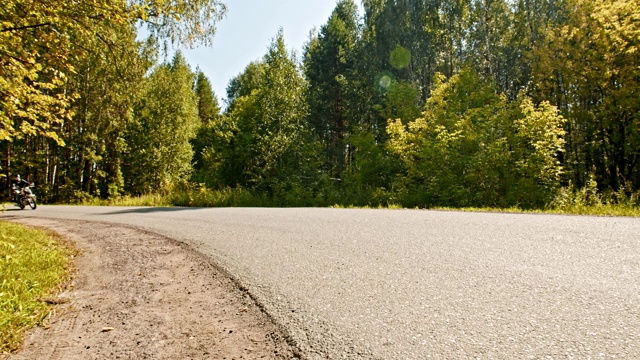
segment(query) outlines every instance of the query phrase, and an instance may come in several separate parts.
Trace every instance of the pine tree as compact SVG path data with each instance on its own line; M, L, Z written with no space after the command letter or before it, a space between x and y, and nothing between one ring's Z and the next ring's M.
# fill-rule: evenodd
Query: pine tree
M354 80L354 52L358 35L357 8L353 0L343 0L338 2L328 22L320 29L320 33L307 44L304 63L305 75L309 83L309 122L320 142L324 144L325 162L324 168L334 177L339 177L349 156L346 140L352 128L354 115L351 106L353 100Z

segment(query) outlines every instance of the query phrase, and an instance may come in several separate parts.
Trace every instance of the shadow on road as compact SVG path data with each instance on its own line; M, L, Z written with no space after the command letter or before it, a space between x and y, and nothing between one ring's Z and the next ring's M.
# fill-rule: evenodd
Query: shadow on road
M139 208L135 207L133 208L127 209L109 212L104 213L99 215L111 215L132 214L136 214L157 213L175 212L186 211L191 211L196 210L201 208L172 207L149 207Z

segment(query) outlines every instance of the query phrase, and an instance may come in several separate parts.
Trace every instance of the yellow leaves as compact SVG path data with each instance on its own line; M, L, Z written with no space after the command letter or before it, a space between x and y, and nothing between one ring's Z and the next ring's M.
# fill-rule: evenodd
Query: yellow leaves
M57 79L48 82L42 81L33 81L40 77L38 71L39 65L30 68L17 61L7 61L8 66L12 71L8 73L3 73L0 79L4 95L0 102L0 140L10 141L14 138L21 138L27 135L36 135L40 134L52 138L60 144L60 139L51 137L56 133L51 129L51 124L58 124L66 115L67 97L60 93L56 94L56 88L64 83Z
M390 136L386 146L389 150L397 155L406 162L411 160L413 158L416 146L410 133L406 131L406 127L402 123L401 119L397 119L393 120L389 119L387 125L387 134Z
M6 129L0 129L0 141L11 141L12 139L11 132L12 134L13 128L9 127Z
M424 116L421 118L417 118L416 120L409 123L409 129L412 133L416 133L420 132L425 131L428 129L428 125L427 121Z
M605 32L615 45L618 51L633 54L637 53L640 45L640 8L636 0L619 0L615 1L605 0L596 0L594 12L590 15L599 22L604 29Z
M389 119L387 123L387 126L386 130L388 135L390 135L391 139L395 141L402 140L406 139L407 133L405 127L402 123L401 119L397 119L393 120Z
M558 109L547 101L543 101L537 108L529 98L523 100L520 106L520 110L524 116L516 120L515 124L518 131L518 137L527 145L533 148L533 153L528 157L522 159L517 165L521 168L537 172L537 176L543 181L553 181L558 179L562 173L562 169L557 158L557 154L564 151L565 142L564 138L565 132L563 125L566 121L558 112Z

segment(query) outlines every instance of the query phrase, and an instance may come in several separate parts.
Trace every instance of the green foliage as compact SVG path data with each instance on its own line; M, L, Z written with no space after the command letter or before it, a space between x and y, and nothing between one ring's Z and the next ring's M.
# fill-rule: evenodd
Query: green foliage
M0 353L12 351L18 348L22 342L25 331L36 325L40 324L49 315L50 307L43 299L54 295L69 277L69 262L73 252L40 230L32 230L20 225L0 221Z
M516 164L524 177L535 179L537 183L552 186L560 181L563 170L558 155L564 151L565 142L564 138L565 132L563 128L565 121L556 108L545 101L536 108L530 99L524 99L519 106L523 117L515 120L518 141L523 145L522 159L518 160Z
M340 199L336 199L330 203L344 203L362 206L387 206L398 202L397 195L392 187L395 177L400 173L401 169L397 158L388 154L383 145L376 142L374 135L367 131L359 130L349 137L349 141L353 148L354 157L344 173L342 188L345 195Z
M141 91L144 76L152 63L152 54L142 56L137 53L141 45L135 42L135 29L128 25L118 28L112 28L101 37L108 43L98 39L91 39L85 42L86 54L73 62L77 75L69 79L68 88L80 97L70 105L75 115L72 121L66 122L62 128L69 145L64 149L57 149L66 157L77 157L77 162L65 164L68 170L54 179L51 175L46 179L47 183L78 183L78 188L71 191L110 197L119 196L124 190L124 181L121 154L127 150L125 135L127 127L133 116L132 108ZM63 159L53 156L54 164L62 163ZM117 61L103 55L108 51ZM145 44L141 49L147 49L149 45Z
M124 170L128 191L134 194L148 193L168 188L173 184L187 177L192 169L191 163L193 152L190 141L196 136L197 129L200 125L197 98L192 86L194 77L181 53L177 53L172 62L157 67L147 78L142 97L135 109L135 122L129 125L127 137L128 150Z
M420 108L418 103L419 95L419 90L415 85L403 82L391 81L386 91L382 106L376 106L379 110L380 116L386 119L401 119L405 123L420 117Z
M292 56L286 51L281 31L274 40L260 67L262 71L256 82L258 87L250 92L240 88L239 93L250 93L234 99L229 116L237 128L231 149L233 156L224 157L229 161L233 161L235 168L242 172L235 172L236 182L228 185L239 185L268 192L272 194L285 184L302 182L309 162L310 150L306 148L308 132L305 121L307 114L307 105L305 101L306 85Z
M196 152L194 158L194 173L191 178L195 183L203 183L212 188L217 188L231 184L238 180L241 176L237 170L237 163L232 160L234 155L235 135L238 130L234 123L231 121L231 117L226 116L219 116L212 121L200 128L197 136L194 142L194 151Z
M202 190L212 203L229 203L228 194L247 194L258 203L286 205L324 204L437 206L545 208L553 199L560 212L558 189L571 187L566 202L579 209L581 189L590 189L608 206L609 194L640 187L640 139L638 90L640 33L637 4L631 0L472 0L364 0L362 18L354 0L339 0L329 19L305 44L302 72L295 57L287 52L280 32L262 60L251 63L228 84L226 109L223 115L208 80L200 71L193 75L182 59L154 67L158 43L209 44L225 9L218 0L59 2L30 3L20 0L10 2L0 10L0 161L8 177L17 172L38 183L39 199L85 202L96 197L128 202L131 194L147 194L143 203L193 203L186 195ZM136 26L145 24L150 36L144 43L136 42ZM175 184L188 180L205 187L189 186L179 191ZM168 199L171 190L179 192L176 199Z
M398 186L404 189L404 203L413 206L447 206L451 207L484 206L507 207L517 205L527 207L543 206L558 186L562 169L556 155L562 151L564 131L561 126L563 122L556 109L545 103L536 108L527 98L517 107L493 91L492 86L483 83L477 74L468 70L464 70L446 81L442 75L435 76L433 92L428 100L422 117L411 122L406 126L399 120L390 120L387 129L390 136L387 147L401 159L406 169L406 176L399 178Z
M141 20L146 23L151 34L161 38L169 38L172 42L189 44L210 42L215 32L215 25L225 13L225 6L215 0L181 1L156 0L152 1L141 0L129 2L106 0L88 2L80 1L42 1L12 0L3 5L0 11L0 118L0 140L9 141L29 135L39 135L54 139L60 146L65 143L60 137L60 125L72 119L72 113L69 109L70 103L78 94L66 92L64 86L69 78L75 75L74 60L91 51L83 46L87 42L100 41L110 44L110 29L133 26Z
M170 40L172 44L180 44L192 47L196 45L212 45L218 22L223 19L226 13L226 6L218 0L136 0L128 2L130 19L144 23L151 36Z
M135 196L126 195L119 197L115 197L104 199L89 196L78 200L72 203L76 205L87 206L139 206L162 207L175 206L171 202L171 198L169 198L168 191L156 192L152 194L147 194Z
M138 196L124 196L119 198L105 199L92 198L84 200L80 205L91 206L148 206L165 207L170 206L193 207L271 207L294 206L320 206L325 204L312 198L308 198L299 193L290 193L289 198L269 196L266 194L239 187L214 189L209 188L203 184L197 184L182 182L175 185L167 191Z
M640 192L634 191L633 187L629 184L625 187L621 187L618 191L608 191L600 192L594 174L590 174L587 184L581 188L577 188L571 183L567 186L560 189L554 199L550 204L547 210L553 212L575 214L588 214L618 216L640 216Z
M249 96L252 92L260 87L260 82L264 72L263 62L252 62L248 65L247 65L243 72L230 80L226 90L227 94L228 112L232 112L235 101L241 97Z
M73 40L88 36L92 29L87 27L95 25L94 21L86 22L93 9L82 2L64 1L60 2L46 1L37 2L25 1L8 1L0 10L0 108L0 140L9 141L29 135L41 135L54 139L60 144L64 144L58 134L59 126L73 114L67 108L74 95L63 92L63 87L67 78L75 70L69 62L74 53ZM61 32L68 36L58 36ZM76 22L73 18L82 19ZM108 12L114 9L104 9Z
M198 114L201 123L196 138L192 140L192 145L194 154L193 161L193 168L194 172L192 179L197 182L206 182L209 186L213 186L219 180L220 167L222 160L217 158L217 154L223 153L223 148L229 145L228 139L233 135L229 130L224 128L224 120L221 116L218 101L212 89L209 81L202 72L198 72L196 76L196 82L194 88L195 93L198 99Z
M194 90L198 98L198 115L202 124L205 125L217 118L220 114L221 110L216 96L213 91L209 80L201 71L197 71L195 83Z
M354 74L355 48L358 36L357 7L352 0L341 0L337 4L327 23L321 27L320 32L306 45L304 63L304 72L309 84L308 102L309 106L309 112L308 121L316 137L324 146L323 154L324 160L323 168L334 177L338 177L348 161L347 145L346 140L354 124L354 116L353 105L356 79Z
M631 19L638 16L637 4L627 1L606 2L589 0L567 1L568 12L566 21L548 29L546 44L535 50L541 61L536 64L535 79L540 82L541 93L538 97L547 99L562 110L568 121L567 152L565 161L572 181L580 188L589 180L585 174L594 173L602 191L607 188L617 189L627 181L632 181L635 187L640 186L638 159L640 155L640 134L637 122L640 109L637 100L639 84L638 52L640 25Z

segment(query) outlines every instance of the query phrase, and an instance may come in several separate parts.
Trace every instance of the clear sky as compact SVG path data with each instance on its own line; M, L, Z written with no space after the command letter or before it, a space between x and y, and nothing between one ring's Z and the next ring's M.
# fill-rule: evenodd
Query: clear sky
M227 6L227 16L218 25L213 46L209 48L199 48L192 50L182 50L194 71L197 65L209 79L216 95L224 108L223 100L226 95L226 88L230 79L241 73L248 64L252 61L261 59L266 53L271 40L275 37L279 28L283 28L285 44L289 50L295 50L300 57L303 50L303 46L308 40L309 33L314 27L319 28L327 22L330 15L336 4L336 0L222 0Z

